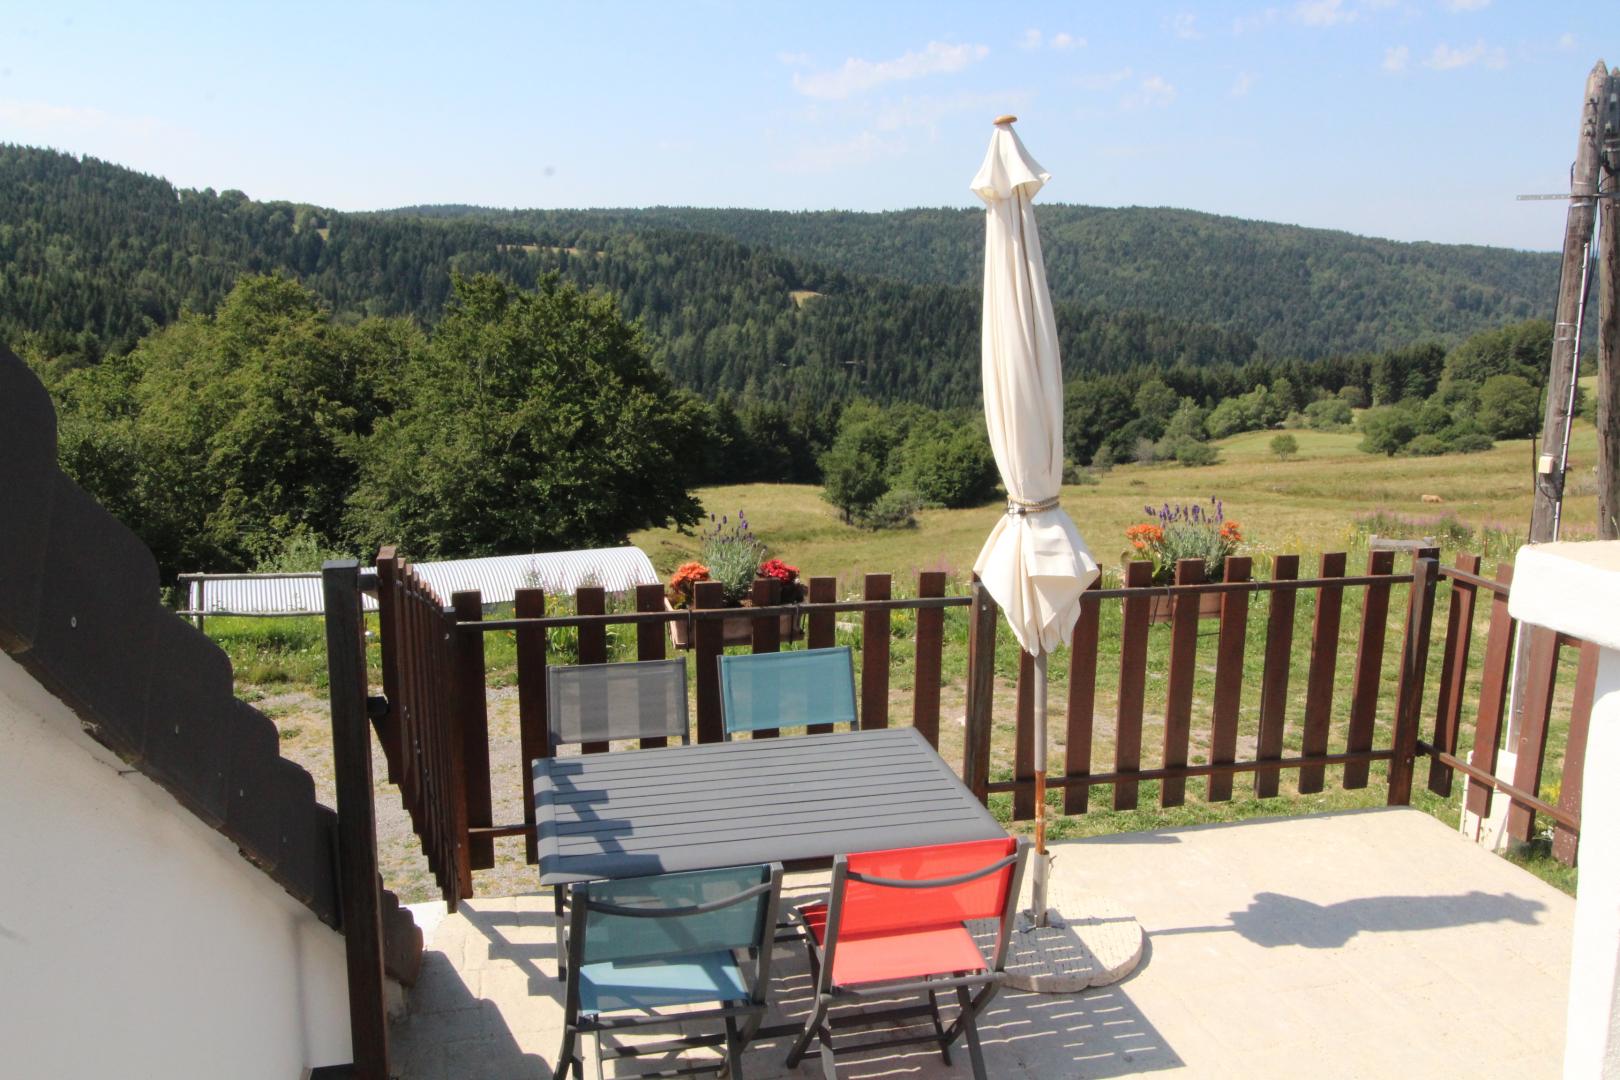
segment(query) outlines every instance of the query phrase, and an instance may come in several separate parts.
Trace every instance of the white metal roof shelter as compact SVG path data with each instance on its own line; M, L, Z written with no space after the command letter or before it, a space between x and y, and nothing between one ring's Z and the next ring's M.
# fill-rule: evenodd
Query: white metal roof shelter
M485 604L511 603L518 588L538 587L552 594L570 594L583 585L596 584L613 593L627 592L638 585L661 583L646 553L635 546L489 557L414 564L416 570L446 602L453 592L478 589ZM322 587L319 572L289 574L187 574L180 577L188 586L187 615L290 615L323 613ZM376 610L375 598L364 596L365 610Z

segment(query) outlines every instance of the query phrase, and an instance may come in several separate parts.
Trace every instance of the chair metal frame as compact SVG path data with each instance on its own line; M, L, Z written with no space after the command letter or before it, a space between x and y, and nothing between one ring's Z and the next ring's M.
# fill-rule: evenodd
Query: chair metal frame
M848 1052L926 1043L937 1044L947 1067L951 1064L950 1048L957 1038L965 1036L973 1074L979 1080L987 1080L976 1019L1001 988L1021 880L1030 842L1017 837L1012 853L975 871L949 877L929 879L899 879L879 878L849 870L847 854L836 857L827 905L823 943L819 943L799 910L792 912L805 940L816 994L815 1005L786 1060L786 1067L793 1070L807 1053L818 1053L826 1080L837 1080L833 1033L840 1027L867 1027L883 1021L930 1017L935 1033L896 1039L873 1039L842 1048ZM958 886L999 872L1010 866L996 946L982 971L848 985L837 984L832 976L848 882L853 881L876 887L909 890ZM832 1007L867 998L926 993L928 1003L859 1010L837 1017L828 1015ZM960 1010L952 1025L945 1027L939 1010L938 993L954 989ZM819 1050L811 1051L810 1042L819 1037Z
M842 653L846 661L845 671L849 674L849 717L832 720L810 720L810 724L849 724L854 731L859 725L852 650L849 646L832 646L823 648L786 650L772 653L722 654L717 658L721 697L722 716L725 740L730 742L735 734L773 729L783 725L734 723L737 711L733 704L730 681L727 676L728 668L755 667L768 667L773 664L803 662L803 657Z
M603 1080L602 1061L674 1053L695 1048L724 1046L726 1056L716 1064L686 1064L638 1075L685 1075L713 1072L743 1080L742 1052L758 1033L766 1016L772 948L784 870L779 862L759 866L765 881L721 899L683 907L626 907L590 899L590 881L571 885L569 932L558 943L559 955L566 951L568 973L564 994L564 1031L552 1080L565 1080L570 1073L583 1080L583 1064L577 1044L582 1035L593 1034L597 1045L595 1076ZM676 918L706 914L752 900L768 893L752 946L748 949L754 971L747 977L749 998L738 1001L717 1000L717 1007L660 1014L649 1010L625 1016L581 1013L579 973L583 970L590 912L630 918ZM706 1020L723 1020L724 1034L680 1036L658 1042L627 1045L603 1041L627 1030L675 1026ZM612 1012L635 1012L627 1008ZM741 971L751 965L739 964Z

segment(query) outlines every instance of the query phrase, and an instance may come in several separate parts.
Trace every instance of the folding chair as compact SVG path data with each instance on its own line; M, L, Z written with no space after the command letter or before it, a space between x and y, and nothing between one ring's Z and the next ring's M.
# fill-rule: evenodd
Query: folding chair
M573 884L567 946L568 959L563 1038L554 1070L554 1080L584 1076L577 1039L588 1032L596 1036L598 1078L602 1061L641 1056L676 1054L695 1047L724 1046L725 1058L714 1065L675 1060L675 1074L715 1071L743 1078L742 1051L758 1030L765 1016L773 931L783 875L780 863ZM676 1026L713 1020L724 1022L723 1034L682 1036L654 1043L622 1044L615 1037L632 1029ZM739 949L748 959L739 963Z
M551 667L547 669L548 727L552 746L656 737L677 738L684 744L690 743L685 659L661 660ZM560 942L566 905L565 887L554 886L554 913ZM564 978L565 966L559 949L559 978Z
M986 1078L976 1019L1001 986L1016 902L1028 842L1010 838L838 856L828 902L799 908L816 991L816 1003L785 1063L792 1070L818 1037L822 1071L829 1080L836 1080L833 1033L839 1027L866 1027L881 1021L931 1017L933 1033L842 1047L847 1051L921 1043L936 1043L949 1066L951 1043L965 1035L975 1078ZM865 998L885 998L926 993L928 1003L857 1011L833 1017L830 1008ZM992 956L987 959L965 925L966 921L998 918L999 930ZM956 1019L946 1028L939 1010L938 993L954 989L960 1007Z
M824 724L857 723L851 649L844 647L719 656L719 664L723 720L727 740L736 733Z
M684 744L689 741L688 708L685 659L664 660L549 667L547 673L548 721L552 746L656 737L679 738Z

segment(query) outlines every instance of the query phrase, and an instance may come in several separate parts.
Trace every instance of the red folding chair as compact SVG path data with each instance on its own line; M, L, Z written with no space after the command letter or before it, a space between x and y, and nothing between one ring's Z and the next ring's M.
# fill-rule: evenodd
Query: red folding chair
M1000 987L1028 841L1010 838L838 856L828 901L799 908L816 989L816 1003L785 1064L794 1069L817 1037L824 1076L836 1080L834 1034L836 1028L869 1026L876 1022L930 1017L933 1033L843 1046L845 1052L920 1043L936 1043L949 1066L951 1043L965 1034L975 1078L986 1077L976 1018ZM831 1007L869 998L926 993L928 1002L830 1015ZM987 959L965 925L969 920L999 919L999 930L993 954ZM960 1011L948 1028L942 1021L937 994L955 989Z

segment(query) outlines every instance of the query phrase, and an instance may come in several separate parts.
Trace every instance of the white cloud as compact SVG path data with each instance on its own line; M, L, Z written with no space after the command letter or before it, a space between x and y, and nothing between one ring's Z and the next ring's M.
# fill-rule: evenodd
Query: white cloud
M908 52L898 58L876 61L850 57L837 69L805 75L794 73L793 80L794 89L807 96L827 100L842 100L889 82L908 80L929 75L958 72L987 55L989 50L985 45L954 45L931 41L922 52Z
M92 132L134 137L149 137L160 133L168 126L153 117L115 114L91 107L59 105L6 99L0 101L0 123L35 132L57 133L74 132L79 133Z
M988 123L990 118L1001 113L1020 111L1032 97L1027 91L1010 90L987 93L961 93L945 96L921 95L904 97L899 102L886 102L874 118L873 127L876 131L889 132L918 128L927 130L930 138L936 136L938 123L950 116L965 113L980 113Z
M1231 97L1246 97L1257 80L1257 76L1249 72L1239 72L1229 91Z
M1456 70L1479 63L1493 69L1504 68L1508 61L1503 48L1490 48L1481 40L1465 48L1454 48L1443 43L1437 45L1431 54L1424 62L1425 66L1438 71Z
M1163 20L1163 24L1175 37L1185 40L1195 40L1203 36L1197 27L1197 15L1189 12L1180 12Z
M1073 80L1075 85L1083 90L1102 91L1108 90L1131 78L1134 72L1130 66L1110 71L1078 76Z
M826 173L868 164L877 160L895 157L904 150L904 143L888 141L871 131L866 131L848 140L802 144L787 155L773 161L773 169L788 173Z
M1460 13L1484 9L1490 5L1491 0L1441 0L1441 6L1447 11L1453 13Z
M1386 47L1382 66L1384 70L1392 72L1404 71L1408 66L1410 59L1410 48L1405 45Z
M1087 38L1060 31L1047 36L1037 29L1028 29L1019 43L1019 47L1027 51L1039 50L1043 45L1055 51L1066 51L1087 46Z
M1565 32L1558 39L1557 46L1560 50L1567 51L1571 51L1576 47L1577 41L1576 37L1573 33Z
M1326 27L1345 24L1356 20L1358 13L1345 7L1344 0L1301 0L1294 8L1291 17L1296 21L1308 26Z
M1237 36L1259 30L1276 22L1282 13L1277 8L1271 7L1258 12L1237 17L1233 22L1232 33Z
M1161 76L1154 74L1142 79L1134 92L1121 100L1121 107L1127 109L1163 108L1168 106L1175 100L1177 92L1175 87Z
M811 56L804 52L779 52L777 56L778 61L787 66L800 67L808 67L812 62Z

